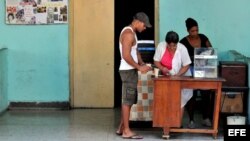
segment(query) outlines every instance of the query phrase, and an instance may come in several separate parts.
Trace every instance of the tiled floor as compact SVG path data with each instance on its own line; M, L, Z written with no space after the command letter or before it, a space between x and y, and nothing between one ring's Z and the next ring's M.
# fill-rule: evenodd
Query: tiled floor
M8 111L0 115L0 141L118 141L125 140L115 134L115 131L119 123L120 115L120 109L76 109L74 110L67 110L63 111L59 110L22 110ZM153 128L149 126L143 127L139 124L136 125L136 122L132 122L131 125L134 131L140 135L144 136L144 141L149 141L162 140L161 135L162 131L158 128ZM171 133L170 140L181 141L199 140L200 141L204 140L208 141L210 140L214 140L210 134L197 134L175 133ZM223 135L220 128L220 132L217 141L223 140ZM184 124L187 120L185 118Z

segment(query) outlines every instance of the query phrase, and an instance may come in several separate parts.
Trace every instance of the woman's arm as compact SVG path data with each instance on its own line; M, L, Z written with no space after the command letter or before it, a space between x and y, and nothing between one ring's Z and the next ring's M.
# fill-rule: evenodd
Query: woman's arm
M188 70L189 69L189 65L185 66L183 66L176 75L177 76L181 76L185 74Z
M169 72L169 70L165 67L162 65L161 64L159 61L154 61L154 63L158 69L159 68L161 70L162 74L167 75Z
M208 47L212 47L212 46L209 40L206 41L206 46Z

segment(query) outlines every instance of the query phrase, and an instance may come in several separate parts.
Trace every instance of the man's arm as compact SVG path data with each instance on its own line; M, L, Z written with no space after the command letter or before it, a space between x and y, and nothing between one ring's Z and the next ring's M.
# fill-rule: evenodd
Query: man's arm
M132 56L131 55L131 49L133 45L133 44L135 41L134 33L130 32L132 31L126 30L128 31L124 31L121 37L122 51L122 55L125 61L132 66L135 67L135 68L143 73L144 73L151 69L150 67L146 66L141 66L133 60Z
M142 60L140 52L139 52L137 48L137 53L138 61L139 65L145 65L144 61Z
M131 49L135 40L134 38L134 34L128 30L126 31L124 31L121 37L122 51L122 55L125 61L130 65L134 67L139 70L139 66L140 68L139 64L136 63L133 59L131 55Z

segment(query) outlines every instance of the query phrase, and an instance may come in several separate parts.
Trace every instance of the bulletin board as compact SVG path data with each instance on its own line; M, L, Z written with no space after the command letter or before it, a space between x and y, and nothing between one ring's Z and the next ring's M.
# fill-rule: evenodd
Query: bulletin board
M61 24L68 23L68 0L6 0L6 24L24 24L28 25L45 24Z

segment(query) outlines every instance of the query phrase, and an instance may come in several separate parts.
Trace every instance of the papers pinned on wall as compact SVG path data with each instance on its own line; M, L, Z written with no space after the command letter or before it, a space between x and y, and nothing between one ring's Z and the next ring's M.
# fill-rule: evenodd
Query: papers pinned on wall
M39 24L59 24L68 23L68 0L6 0L6 24L26 24L30 25Z

